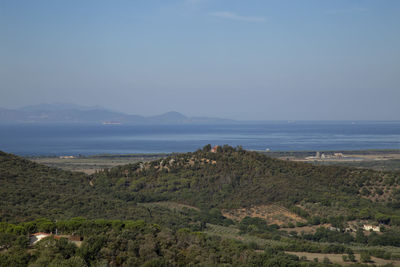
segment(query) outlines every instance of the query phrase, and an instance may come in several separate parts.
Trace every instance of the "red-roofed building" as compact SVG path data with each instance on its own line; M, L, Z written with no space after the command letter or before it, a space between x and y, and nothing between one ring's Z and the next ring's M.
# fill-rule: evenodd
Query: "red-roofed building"
M52 234L41 232L37 232L39 233L35 233L30 236L30 243L31 245L35 244L39 241L47 237L52 235Z
M210 152L215 153L216 153L219 146L217 145L213 147L210 151Z
M41 240L47 237L51 236L55 239L59 240L61 238L65 238L72 242L73 242L79 245L78 242L80 243L82 240L83 239L79 236L71 235L57 235L41 232L37 232L39 233L35 233L30 236L30 245L34 245L35 244Z

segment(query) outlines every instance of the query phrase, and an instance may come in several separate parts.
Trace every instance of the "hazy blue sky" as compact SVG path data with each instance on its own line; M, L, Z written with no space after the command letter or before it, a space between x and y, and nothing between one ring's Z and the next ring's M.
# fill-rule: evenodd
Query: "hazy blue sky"
M9 108L48 102L68 102L87 105L98 105L133 114L151 115L173 110L192 116L215 116L240 119L377 119L400 120L400 0L391 0L178 0L107 1L37 0L0 0L0 106Z

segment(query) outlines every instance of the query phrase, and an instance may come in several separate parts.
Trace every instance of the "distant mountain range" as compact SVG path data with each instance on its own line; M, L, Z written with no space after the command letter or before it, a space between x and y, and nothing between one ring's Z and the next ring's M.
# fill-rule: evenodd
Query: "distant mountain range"
M10 109L0 108L0 123L43 123L47 124L56 123L78 123L114 125L121 124L225 124L236 123L236 121L227 119L204 117L188 117L178 112L172 111L159 115L146 117L139 115L133 115L110 110L100 106L94 106L90 107L64 103L56 103L52 104L43 104L27 106L16 109Z

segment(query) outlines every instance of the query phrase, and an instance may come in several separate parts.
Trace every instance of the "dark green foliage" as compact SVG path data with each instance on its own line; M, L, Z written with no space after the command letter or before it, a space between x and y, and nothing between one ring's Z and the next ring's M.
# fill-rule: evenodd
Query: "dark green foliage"
M89 184L90 178L83 174L63 171L51 168L28 161L12 155L0 152L0 221L20 221L29 220L42 217L54 218L65 217L73 217L85 214L95 217L103 216L107 213L109 217L116 217L121 215L119 208L122 202L108 196L98 194Z
M375 214L375 219L380 223L385 224L389 224L390 220L391 220L390 216L380 213L376 213L378 214Z
M349 261L348 256L346 255L342 255L342 260L345 262Z
M328 257L324 257L323 262L326 266L327 265L331 264L331 262Z
M360 258L361 262L367 263L371 262L371 257L368 251L362 251L360 255Z
M281 249L287 251L297 251L315 253L323 253L338 254L351 252L352 254L352 250L342 245L338 244L329 244L331 245L320 244L308 241L302 240L288 239L290 240L286 240L287 244L282 247L278 247Z
M113 266L181 266L191 265L278 266L322 266L314 262L303 262L295 256L286 255L282 251L300 251L326 253L349 253L348 259L352 261L352 252L342 244L353 242L369 245L400 246L400 233L389 227L381 234L371 233L368 237L358 231L355 238L349 234L341 232L347 220L360 218L373 219L383 224L400 225L400 192L394 191L392 201L377 204L361 196L363 187L374 188L374 181L384 181L389 186L397 187L398 173L379 172L339 167L320 166L272 159L257 153L227 146L218 147L217 153L211 153L207 147L194 153L181 154L144 164L131 164L102 171L91 176L49 168L0 151L0 266L97 266L109 264ZM209 223L227 226L235 223L221 215L221 208L239 208L278 202L315 225L328 222L340 230L335 232L321 227L312 235L306 235L295 232L288 234L275 225L268 225L264 219L247 217L237 224L242 234L251 234L259 238L280 240L274 248L267 248L263 254L256 250L261 250L265 247L256 242L244 243L201 233ZM56 230L65 234L73 234L83 237L82 247L77 247L65 239L56 240L49 238L41 241L28 254L27 235L38 231L52 232ZM328 211L340 206L341 212L328 217L300 208L303 204L317 205ZM191 205L198 208L168 208L158 204L158 200ZM379 250L370 250L370 255L386 258L394 257ZM296 226L305 226L305 222ZM296 227L292 222L289 226ZM322 244L328 242L335 244Z
M390 260L392 258L392 254L390 252L380 249L372 249L368 250L368 251L371 256L373 256L379 258Z
M379 245L384 246L395 246L399 247L400 245L400 232L393 230L389 230L387 231L386 231L380 235L379 235L374 232L371 233L368 237L368 244L371 245L375 246Z
M200 212L192 210L180 210L172 211L166 208L156 206L149 208L138 205L128 197L124 198L121 194L112 192L111 183L106 179L96 181L90 185L91 178L83 174L63 171L40 165L13 155L0 152L0 232L2 227L1 222L14 222L27 221L38 218L65 219L80 216L89 218L126 219L141 219L162 224L171 228L188 227L198 227L192 222L210 222L216 224L229 225L233 222L223 217L219 211L206 209ZM47 232L55 231L54 222L46 219L42 219L14 228L9 231L15 234L40 231ZM108 170L104 173L113 174L114 170Z
M0 221L21 221L44 217L52 219L70 218L80 216L89 218L134 219L155 217L145 207L137 207L137 203L163 201L173 201L188 204L208 210L215 208L238 208L275 202L286 205L294 212L316 224L320 218L311 217L308 212L294 204L301 202L317 203L328 209L334 204L339 204L346 215L364 219L376 219L385 223L396 225L400 214L394 201L387 205L374 203L369 200L360 198L359 190L367 184L380 179L396 186L398 174L329 166L315 166L310 164L284 161L270 158L255 152L249 152L242 149L222 145L217 153L211 153L207 147L194 153L179 154L145 164L136 163L105 170L91 176L49 168L0 151L0 202ZM342 222L337 221L338 228ZM218 216L211 216L218 220ZM360 211L357 215L354 210Z
M192 265L214 266L218 265L241 266L309 266L300 263L298 257L285 254L281 251L271 249L267 249L262 253L254 251L259 248L257 244L253 243L246 245L238 241L228 240L184 229L174 231L151 224L147 224L142 221L138 221L80 220L78 224L76 220L60 221L56 225L68 225L70 231L87 233L83 238L83 242L80 248L63 238L57 240L52 237L48 237L38 242L33 248L33 255L28 254L26 249L12 247L4 253L0 253L0 266L61 266L97 266L102 264L116 266L185 266Z
M349 252L348 255L348 257L349 261L354 262L356 261L356 258L353 252Z
M345 243L349 243L354 241L354 238L348 233L343 233L339 231L332 231L326 228L322 227L321 227L317 229L315 234L306 234L302 236L304 239L309 240L321 242L330 242Z
M24 249L17 247L7 250L7 253L0 253L0 267L21 266L27 266L31 258L32 258L30 254Z
M311 217L308 222L312 225L317 225L321 224L321 218L318 216L314 216L316 217Z
M16 240L18 236L14 234L8 233L0 233L0 247L3 248L7 249L11 247L14 243Z
M290 206L290 210L295 213L301 217L306 218L304 219L308 219L310 216L310 214L308 212L301 208L296 206L292 206L291 208Z
M208 147L194 153L180 154L156 161L146 165L136 164L117 167L94 175L93 179L101 191L111 190L115 196L123 200L130 200L136 202L152 202L165 200L181 202L203 208L239 208L276 202L286 205L295 213L309 220L311 216L308 212L294 204L301 202L317 203L329 210L332 205L340 205L343 211L343 215L337 227L343 222L345 217L368 219L374 219L376 214L381 213L385 218L400 215L399 211L394 207L395 203L381 204L375 203L361 196L368 196L366 185L371 184L384 178L395 181L399 173L382 172L347 168L335 166L316 166L304 163L285 161L270 158L255 152L251 152L224 146L216 153L210 153ZM215 161L215 164L205 163L204 160ZM360 211L357 215L354 210Z
M273 225L269 226L264 219L258 218L246 217L240 222L239 226L239 230L240 229L242 233L256 233L273 232L277 232L275 231L279 228L277 225Z
M317 229L315 234L303 234L301 237L306 240L321 242L339 243L348 244L352 242L371 245L372 246L400 246L400 232L393 230L388 230L379 235L375 232L372 232L369 236L364 235L363 230L357 230L355 238L348 233L332 230L325 228L321 227ZM376 257L384 257L382 255ZM377 256L380 253L376 252Z
M355 240L358 243L364 244L368 243L368 238L366 237L361 229L359 229L358 231L357 229Z

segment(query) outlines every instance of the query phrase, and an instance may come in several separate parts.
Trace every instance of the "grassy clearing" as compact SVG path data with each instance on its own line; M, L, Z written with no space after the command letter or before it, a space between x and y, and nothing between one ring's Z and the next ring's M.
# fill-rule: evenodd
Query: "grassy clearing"
M312 261L317 258L319 262L323 262L324 258L328 258L330 262L339 264L343 265L347 265L354 264L351 262L344 262L342 256L348 254L333 254L319 253L297 252L289 252L288 250L287 254L297 255L299 257L306 257L308 261L309 260ZM378 266L392 263L396 266L400 266L400 261L388 260L380 259L375 257L371 257L372 262L369 264L374 265L372 264L378 265ZM354 254L357 262L361 262L360 259L360 254Z
M267 245L272 246L280 246L285 245L285 241L280 241L268 239L264 239L249 235L239 235L239 229L233 226L228 227L210 224L207 224L207 228L204 232L211 235L215 235L220 236L226 238L239 240L245 243L249 243L254 242L261 248ZM334 254L320 253L298 252L285 252L287 253L296 255L300 257L304 256L311 261L315 259L313 258L318 258L318 262L322 262L326 256L331 262L336 263L343 265L352 264L349 262L344 262L342 256L348 254ZM355 252L356 260L360 263L360 253L361 251L377 249L386 251L390 252L395 256L400 255L400 247L378 246L372 246L350 245L346 246L350 248ZM400 260L387 260L374 257L371 257L373 263L370 264L383 265L392 263L396 266L400 266ZM328 245L332 243L317 243L315 244Z
M255 217L264 219L268 224L276 224L281 226L290 223L303 222L307 221L302 218L296 214L290 211L286 208L275 204L270 204L268 205L264 205L254 206L249 208L245 208L229 210L222 210L223 217L224 216L235 221L240 221L246 217L251 217L255 218Z
M215 235L220 236L225 238L236 239L241 241L245 243L248 243L253 242L262 247L266 245L271 245L275 246L284 244L283 242L274 240L268 240L245 234L241 235L239 233L239 229L236 229L238 228L232 226L228 227L218 225L208 224L207 223L207 227L204 232L211 235Z
M39 157L27 158L35 162L46 165L51 167L58 168L63 170L72 171L83 172L88 174L92 174L97 171L118 166L139 162L146 162L156 160L163 157L168 156L165 154L149 154L147 155L140 154L136 155L101 155L86 157L67 158L51 157Z
M397 258L400 258L400 247L386 246L365 246L354 244L350 245L347 246L352 249L355 252L360 252L364 250L382 250L386 252L390 252L392 255L393 256Z

